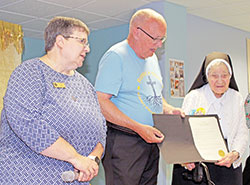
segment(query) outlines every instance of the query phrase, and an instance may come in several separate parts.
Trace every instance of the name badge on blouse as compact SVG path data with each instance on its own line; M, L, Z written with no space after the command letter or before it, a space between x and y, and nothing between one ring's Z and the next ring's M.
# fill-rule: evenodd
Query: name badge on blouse
M65 84L64 83L54 82L53 81L53 86L56 88L66 88Z
M206 112L204 108L201 107L197 109L193 109L190 111L190 115L205 115Z

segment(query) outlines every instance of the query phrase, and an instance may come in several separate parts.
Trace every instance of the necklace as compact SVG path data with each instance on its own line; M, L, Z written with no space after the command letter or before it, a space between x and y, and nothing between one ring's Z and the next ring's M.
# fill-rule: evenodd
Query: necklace
M40 58L41 60L42 61L51 68L55 71L62 74L69 76L75 75L73 74L75 73L74 70L66 70L62 69L60 65L57 65L59 64L49 58L48 54L47 54Z

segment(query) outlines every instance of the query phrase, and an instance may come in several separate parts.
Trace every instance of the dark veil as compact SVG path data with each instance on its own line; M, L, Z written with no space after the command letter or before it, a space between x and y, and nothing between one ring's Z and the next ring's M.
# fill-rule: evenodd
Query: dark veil
M200 71L192 85L188 92L190 92L192 90L199 88L208 83L207 81L206 74L206 68L210 62L214 60L215 59L223 59L228 62L230 66L232 71L232 75L230 81L229 88L231 88L237 91L239 91L235 79L232 65L231 61L230 56L224 53L220 52L213 52L209 54L205 57L205 58L201 67Z

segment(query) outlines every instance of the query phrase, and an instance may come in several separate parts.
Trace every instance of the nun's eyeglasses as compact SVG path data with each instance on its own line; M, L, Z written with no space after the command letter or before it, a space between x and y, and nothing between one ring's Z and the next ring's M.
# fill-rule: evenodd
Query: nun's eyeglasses
M228 74L221 74L211 73L213 74L208 74L208 76L214 80L218 80L219 78L223 80L227 80L230 79L231 76L228 72Z
M84 38L82 38L74 36L66 36L62 35L63 37L67 39L68 38L79 40L80 42L84 47L84 48L89 47L89 43L85 41L87 40Z
M158 42L161 41L162 43L166 40L166 36L165 36L161 38L157 37L156 38L152 36L140 27L138 27L136 28L140 30L153 40L154 42Z

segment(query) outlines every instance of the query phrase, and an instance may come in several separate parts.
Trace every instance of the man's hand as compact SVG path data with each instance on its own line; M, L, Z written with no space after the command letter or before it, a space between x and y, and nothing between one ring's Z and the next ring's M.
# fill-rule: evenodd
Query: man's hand
M161 143L163 141L164 137L164 135L157 129L151 126L147 125L141 125L140 129L136 132L148 143Z
M164 114L170 114L181 115L181 117L185 117L185 113L184 112L181 108L172 107L168 109L166 109L168 110L164 109Z
M165 114L169 114L182 115L180 116L184 118L185 117L185 113L184 112L181 108L173 107L172 105L168 104L166 100L163 98L163 113Z

